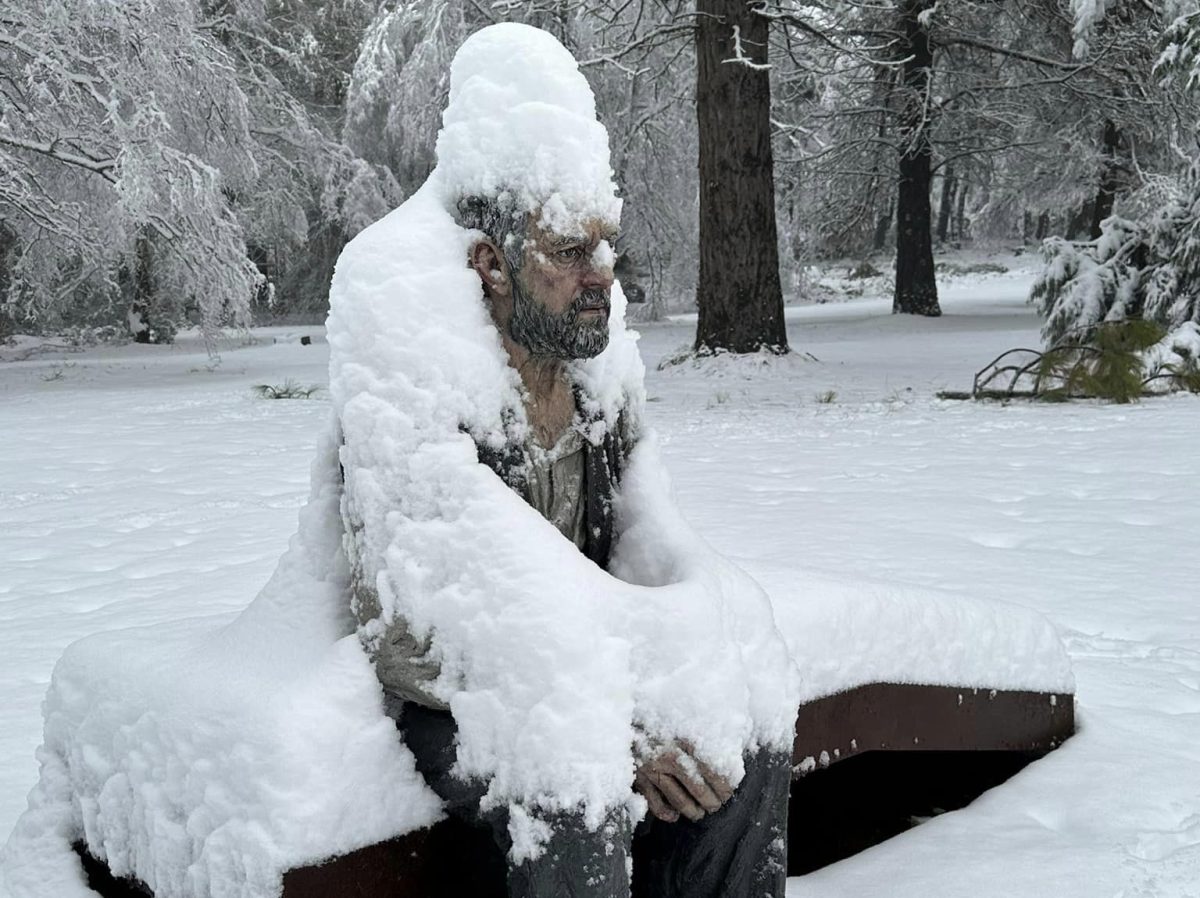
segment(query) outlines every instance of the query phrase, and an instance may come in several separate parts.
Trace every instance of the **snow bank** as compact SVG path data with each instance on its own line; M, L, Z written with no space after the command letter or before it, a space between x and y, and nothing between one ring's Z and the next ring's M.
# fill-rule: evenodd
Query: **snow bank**
M382 708L380 687L355 635L345 604L347 577L342 550L336 446L329 440L314 463L312 494L287 553L257 599L235 621L209 619L101 634L73 644L57 664L44 708L44 743L39 752L41 777L4 853L5 871L14 896L88 895L68 846L81 837L115 874L137 877L161 896L249 897L279 894L282 872L428 825L440 817L440 802L421 780Z

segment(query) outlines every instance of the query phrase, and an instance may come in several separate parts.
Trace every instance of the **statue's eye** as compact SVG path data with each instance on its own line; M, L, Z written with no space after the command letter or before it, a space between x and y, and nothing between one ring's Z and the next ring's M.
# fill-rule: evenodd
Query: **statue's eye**
M571 246L556 251L556 257L566 260L576 260L582 257L583 252L583 248L579 246Z

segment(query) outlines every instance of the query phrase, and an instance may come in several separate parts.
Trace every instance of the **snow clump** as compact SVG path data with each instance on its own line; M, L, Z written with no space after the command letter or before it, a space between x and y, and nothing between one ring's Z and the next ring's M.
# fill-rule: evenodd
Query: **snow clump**
M496 197L509 201L516 212L541 211L543 227L565 234L585 219L618 222L621 209L611 169L607 130L596 118L595 97L571 54L551 34L524 24L503 23L477 31L462 44L452 63L449 99L436 147L438 172L451 200L467 196Z

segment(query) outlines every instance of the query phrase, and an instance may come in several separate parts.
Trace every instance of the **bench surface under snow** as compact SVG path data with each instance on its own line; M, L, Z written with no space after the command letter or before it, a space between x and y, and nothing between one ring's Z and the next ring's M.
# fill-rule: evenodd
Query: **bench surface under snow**
M354 643L318 644L319 627L293 620L291 633L230 626L225 617L98 635L71 646L57 668L48 702L42 776L8 846L9 880L19 895L93 896L76 851L88 853L92 885L111 895L208 896L427 895L430 863L446 888L446 863L462 868L470 837L443 820L398 744L393 722L381 714L372 672ZM1050 750L1073 731L1073 682L1066 654L1051 624L1028 609L870 583L848 583L793 571L753 570L774 601L778 623L804 679L794 758L797 777L872 750Z

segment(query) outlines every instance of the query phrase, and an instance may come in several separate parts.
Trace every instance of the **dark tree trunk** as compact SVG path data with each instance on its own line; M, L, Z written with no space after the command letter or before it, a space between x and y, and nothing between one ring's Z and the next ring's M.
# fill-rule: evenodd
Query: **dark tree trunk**
M952 166L948 166L943 175L941 201L939 207L937 234L938 243L946 243L950 237L949 231L952 219L951 215L957 190L957 182L954 175Z
M1066 239L1074 240L1080 235L1093 219L1095 205L1094 200L1087 200L1069 219L1066 230Z
M963 241L967 238L965 216L967 197L969 190L969 184L964 181L961 185L958 194L956 217L956 240Z
M877 155L872 165L871 181L877 201L883 200L883 209L877 213L871 249L876 252L885 249L894 216L894 200L890 194L890 184L881 191L880 184L882 180L880 169L880 159ZM894 88L895 71L889 66L876 66L874 80L874 100L880 109L876 132L880 147L884 145L888 130L890 117L887 112L888 98Z
M130 307L127 318L132 336L137 343L151 343L154 335L151 328L151 310L155 302L150 241L142 229L135 240L135 248L134 269L132 273L132 294Z
M1098 239L1102 234L1101 223L1112 214L1117 190L1119 185L1119 176L1117 160L1121 134L1119 129L1112 120L1105 120L1103 138L1103 165L1100 184L1093 206L1090 233L1091 240Z
M18 234L5 221L0 221L0 344L17 331L17 322L8 310L16 308L16 295L10 295L13 268L17 260ZM7 302L12 299L12 306Z
M889 202L877 219L875 228L873 244L873 250L878 251L883 250L886 246L888 234L891 228L894 212L894 203Z
M1042 211L1039 215L1035 235L1035 239L1040 242L1044 240L1049 235L1050 215L1048 211Z
M697 294L699 313L695 347L698 351L726 350L742 354L766 348L782 353L788 351L779 265L770 127L770 90L767 70L738 62L725 62L738 55L734 34L739 34L741 54L756 66L767 63L768 19L756 14L748 0L697 0L696 41L697 71L696 95L699 153L699 278Z
M904 60L901 91L901 143L897 213L897 241L896 274L893 312L931 316L940 315L932 249L932 214L930 198L932 145L929 100L932 72L933 54L928 34L921 25L917 16L932 7L934 0L900 0L898 6L903 39L900 50Z

